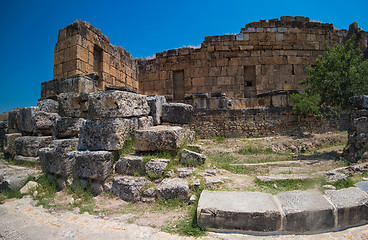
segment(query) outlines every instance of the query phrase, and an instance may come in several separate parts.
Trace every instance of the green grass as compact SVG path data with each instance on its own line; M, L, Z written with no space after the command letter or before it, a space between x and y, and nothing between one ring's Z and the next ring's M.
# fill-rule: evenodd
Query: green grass
M131 135L124 143L123 148L119 150L119 156L124 156L126 155L134 152L134 135Z
M250 155L267 154L277 154L269 147L264 149L260 147L255 147L251 145L247 145L249 146L245 146L238 151L237 152L238 154L245 155Z
M77 207L80 209L80 213L89 212L87 213L92 214L96 213L94 209L96 205L94 199L93 201L93 196L91 187L91 182L89 182L85 187L79 180L75 180L73 188L68 188L69 193L72 194L72 195L74 199L78 199L80 201L76 201L72 204L72 208Z
M36 189L38 193L36 197L33 198L38 201L37 206L41 205L46 208L50 208L51 207L50 202L54 199L56 191L56 178L54 177L48 176L47 174L43 174L37 181L38 185Z
M6 164L9 165L7 164L13 165L20 166L28 168L32 168L41 169L39 163L37 162L22 161L18 161L13 159L6 159Z
M213 141L218 144L220 144L224 142L226 138L224 135L222 135L216 136L218 135L214 136L210 139Z
M216 165L223 164L227 164L236 163L236 160L239 159L232 154L233 153L225 152L219 152L215 153L207 154L207 158Z
M241 165L235 165L225 164L221 164L217 166L219 167L226 170L236 174L243 174L248 175L253 173L257 171L256 167L252 167Z
M151 160L152 159L162 158L163 159L168 159L173 160L174 158L173 154L169 151L158 151L156 152L155 152L149 155L144 156L143 159L144 164Z
M338 190L345 188L354 187L355 182L356 183L352 178L349 177L345 179L341 179L337 181L334 183L331 184L336 187L337 191Z
M276 194L281 192L297 190L303 190L312 189L317 186L321 186L325 184L326 184L326 180L322 178L315 179L301 180L295 180L291 179L279 181L266 181L268 182L261 181L256 178L255 180L254 180L257 185L257 188L252 190L254 190L263 192L267 192L272 194ZM277 188L273 188L276 183Z
M173 221L167 222L167 224L161 227L161 230L172 234L177 234L182 236L186 236L201 237L206 235L207 234L206 229L199 227L197 223L197 208L198 202L200 195L203 190L203 186L195 192L196 196L196 200L195 204L188 206L187 207L187 214L184 218ZM173 202L175 203L172 203L175 207L178 203Z
M18 190L14 190L6 189L5 190L1 190L0 195L0 203L1 205L2 201L7 200L5 199L17 198L19 199L23 197L24 195L20 193L19 188Z

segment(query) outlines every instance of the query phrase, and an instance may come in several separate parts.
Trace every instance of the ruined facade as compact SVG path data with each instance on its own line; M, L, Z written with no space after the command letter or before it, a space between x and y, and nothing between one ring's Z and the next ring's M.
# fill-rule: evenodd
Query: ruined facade
M107 85L124 86L143 94L150 95L163 95L175 101L182 101L190 99L195 108L217 109L222 108L241 109L258 107L281 106L286 106L289 93L304 88L297 83L306 78L307 74L305 68L314 64L316 58L323 53L325 41L331 45L345 42L347 38L353 34L357 34L356 45L363 51L367 51L368 32L362 31L355 23L350 26L349 30L339 30L334 28L333 24L313 22L306 17L281 17L280 19L264 20L247 24L238 34L206 37L200 47L194 48L187 47L169 50L156 54L154 58L139 60L131 56L127 51L120 47L115 47L109 43L109 39L89 23L78 21L60 30L58 40L55 47L54 72L54 80L49 81L42 84L42 98L49 97L60 92L55 86L60 82L68 78L95 72L99 75L99 79L91 79L95 87L89 87L88 91L105 90ZM79 92L87 91L80 86L84 79L67 83L72 86L79 85ZM225 96L232 102L224 100Z

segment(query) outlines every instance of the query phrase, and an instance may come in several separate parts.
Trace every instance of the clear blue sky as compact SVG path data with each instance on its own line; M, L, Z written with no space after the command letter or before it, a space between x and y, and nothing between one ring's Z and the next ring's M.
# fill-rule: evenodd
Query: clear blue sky
M0 73L1 78L0 99L0 113L19 107L35 106L40 95L40 83L53 78L53 50L57 40L58 30L78 20L88 21L110 38L110 42L116 46L122 46L135 57L146 57L165 50L179 47L192 45L197 46L203 41L205 36L238 33L245 24L262 19L278 18L282 16L307 16L311 19L334 24L336 28L345 29L353 22L357 22L363 30L368 31L368 0L350 1L317 1L313 0L305 1L264 1L260 0L244 1L229 0L225 1L203 1L199 0L175 1L142 0L100 1L86 1L72 0L60 1L47 0L43 1L35 0L17 1L1 0L0 19Z

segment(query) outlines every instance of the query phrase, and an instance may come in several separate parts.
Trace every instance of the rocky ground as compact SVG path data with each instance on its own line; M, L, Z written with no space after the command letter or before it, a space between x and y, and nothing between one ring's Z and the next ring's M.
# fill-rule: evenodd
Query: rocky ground
M323 190L328 184L330 188L339 188L350 185L366 177L365 165L361 164L356 167L345 167L344 162L335 160L336 151L341 151L347 140L347 132L307 135L300 137L281 136L264 138L238 139L227 139L219 137L211 139L199 139L189 148L198 151L207 156L206 164L193 168L187 168L177 165L171 167L171 174L187 179L191 185L198 183L206 189L241 191L261 191L274 193L298 189L317 188ZM26 239L23 234L28 234L30 239L43 239L37 236L38 230L44 233L44 237L52 236L56 239L73 239L80 238L97 239L102 236L122 236L128 239L154 239L158 238L171 239L177 239L177 235L170 235L162 232L179 233L183 225L190 223L192 218L191 211L195 207L195 203L190 204L179 201L148 203L137 202L133 203L126 202L110 194L106 193L94 197L81 193L77 193L67 189L42 197L48 190L44 188L34 192L32 197L35 201L28 197L17 200L2 195L3 203L0 207L1 221L0 238L7 239ZM368 235L368 227L359 227L335 233L328 233L305 236L301 239L309 238L328 239L345 235L354 239L366 239ZM249 235L208 233L207 239L221 239L262 238L271 239L277 237L273 236L264 237ZM3 160L0 167L0 171L19 168L19 166L13 166ZM276 238L295 239L296 235L284 235ZM325 176L341 177L342 181L332 180ZM33 170L38 170L38 166L26 166ZM41 203L45 208L35 206ZM255 178L262 175L266 178ZM325 174L332 171L333 174Z

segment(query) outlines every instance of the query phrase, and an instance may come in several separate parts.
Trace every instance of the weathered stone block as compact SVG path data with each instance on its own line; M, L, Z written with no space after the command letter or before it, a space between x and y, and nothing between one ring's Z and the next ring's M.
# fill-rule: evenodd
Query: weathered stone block
M35 114L38 109L37 107L26 107L28 108L23 108L19 109L19 130L23 132L32 133L35 131L36 127L35 118Z
M53 137L60 138L67 138L78 137L80 132L81 127L85 121L85 119L81 118L58 118L55 123L53 130Z
M170 161L169 159L152 159L145 164L145 169L146 173L150 178L155 179L164 176L166 169L167 166Z
M192 120L193 108L192 106L188 104L178 103L172 103L168 104L163 104L162 107L162 121L165 122L184 124L190 123Z
M153 120L152 116L148 116L146 117L140 117L138 120L138 129L145 129L145 128L153 126Z
M290 192L284 192L277 195L276 196L279 200L283 211L285 215L283 226L285 231L296 232L319 231L333 228L335 224L334 219L333 207L319 192L313 191L292 191Z
M183 144L186 139L188 135L186 131L182 127L162 126L155 126L144 129L140 130L136 130L135 135L135 151L148 151L169 150L175 150L179 148Z
M131 132L131 125L132 123L130 119L116 118L110 118L106 119L94 119L85 121L80 129L80 134L78 150L118 150L122 148L125 140L130 136Z
M82 93L76 93L70 92L72 93L62 93L58 95L57 100L58 98L59 110L59 115L62 117L83 118L87 117L88 107L88 94Z
M260 231L264 232L280 230L282 217L273 195L267 193L255 192L224 192L203 190L198 203L197 212L198 225L202 227L226 229L237 229L249 231Z
M29 162L38 163L39 161L39 157L27 157L20 155L15 155L14 160L21 162Z
M197 153L186 149L183 149L180 156L180 163L186 165L190 166L194 166L202 164L204 164L205 160L206 160L206 156L202 154Z
M50 147L39 149L39 159L40 165L42 169L45 173L57 174L63 176L67 176L71 175L74 165L74 158L68 158L67 155L68 152L76 151L78 144L78 139L64 139L60 140L52 140Z
M4 154L5 158L14 158L14 157L16 154L14 141L18 138L22 136L22 134L20 133L13 133L11 134L5 134L4 139Z
M56 121L60 116L56 113L50 113L42 111L36 111L34 117L35 128L34 129L34 133L40 133L44 135L51 135L53 130L54 125Z
M162 105L165 104L166 104L166 100L164 96L161 96L157 95L155 96L147 97L147 101L150 108L150 116L152 116L154 125L160 125L161 123L162 109Z
M115 177L113 180L112 186L111 190L114 195L118 196L125 201L139 201L141 197L141 191L145 186L149 184L149 181L143 177L136 177L129 176L125 177Z
M159 184L156 191L157 191L157 197L164 200L175 199L179 199L186 200L188 199L189 189L188 183L187 181L183 179L177 178L170 179L166 178Z
M51 113L58 113L58 109L59 105L57 101L50 99L45 99L37 102L37 106L40 111Z
M113 164L117 157L117 152L99 151L74 151L66 154L70 158L74 158L75 166L73 172L74 177L79 178L93 179L99 181L104 181L108 176L111 171Z
M22 167L16 167L8 168L10 167L5 167L0 169L0 190L10 189L11 190L17 190L21 188L26 182L26 180L31 176L39 175L42 171L29 169Z
M20 137L16 138L14 142L16 154L21 155L25 157L38 157L38 153L39 149L47 147L51 144L52 138L51 136L45 136L41 137L33 136L22 136L24 137Z
M106 92L90 93L88 98L89 108L89 118L99 118L128 117L133 117L146 116L150 113L150 109L147 103L146 96L144 95L121 91L104 91Z
M10 131L18 131L19 129L19 109L14 109L8 113L8 127Z
M337 212L337 225L339 228L343 228L360 224L366 223L368 219L368 194L358 188L348 188L335 191L337 190L332 190L326 191L325 195L326 195L328 199L333 203L336 208Z
M129 156L125 157L121 157L117 162L115 166L115 171L120 174L135 175L144 173L144 168L143 159L142 157L134 156Z

